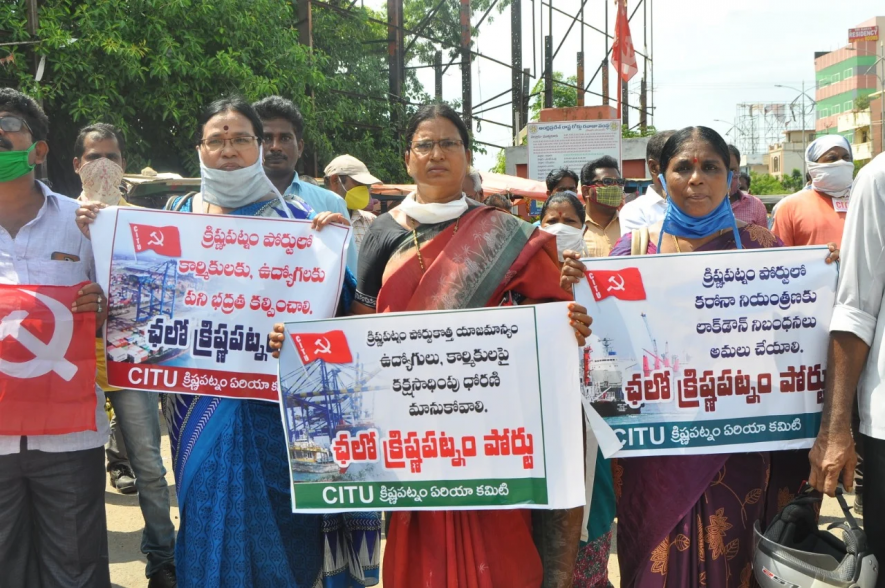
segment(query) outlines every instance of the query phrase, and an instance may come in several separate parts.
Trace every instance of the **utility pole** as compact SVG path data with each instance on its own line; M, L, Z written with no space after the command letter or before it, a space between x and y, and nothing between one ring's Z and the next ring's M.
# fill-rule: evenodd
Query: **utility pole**
M526 121L522 120L521 112L522 96L522 41L521 0L511 0L511 61L512 65L511 74L511 94L512 128L513 145L517 144L519 132Z
M605 49L602 64L602 96L603 106L609 106L609 78L608 55L609 51L608 18L608 8L609 0L603 0L605 9L604 12L605 25L604 30Z
M435 88L435 99L437 103L442 102L443 96L442 86L443 84L442 55L442 51L436 51L434 57Z
M388 46L389 92L390 118L391 126L397 138L400 137L402 98L404 66L403 58L404 52L403 25L403 0L387 0L388 18Z
M805 91L804 78L801 84L802 112L802 127L803 149L802 155L803 165L803 182L807 173L807 166L805 154L807 149L806 115L805 104Z
M470 0L460 0L461 55L462 91L462 117L471 135L473 134L472 123L472 82L471 77L472 73L471 54L471 26L470 19L471 13Z
M544 108L553 108L553 78L552 37L549 35L545 37L545 71L544 94Z

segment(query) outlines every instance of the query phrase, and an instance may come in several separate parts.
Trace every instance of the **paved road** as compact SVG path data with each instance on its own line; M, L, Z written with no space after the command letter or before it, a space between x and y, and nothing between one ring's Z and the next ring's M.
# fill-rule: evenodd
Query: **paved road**
M136 495L125 496L108 486L106 492L109 538L109 552L112 583L115 588L143 588L148 584L144 576L145 559L140 551L141 531L144 526ZM164 431L162 450L172 497L172 518L177 530L179 522L179 512L175 496L168 439ZM826 498L821 513L821 528L842 517L837 501ZM609 578L615 588L619 588L620 582L616 551L613 545L612 554L609 561Z

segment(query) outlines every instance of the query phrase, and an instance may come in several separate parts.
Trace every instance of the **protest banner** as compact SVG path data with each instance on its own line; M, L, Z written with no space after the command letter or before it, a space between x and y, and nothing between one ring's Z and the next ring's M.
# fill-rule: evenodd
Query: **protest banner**
M603 156L610 156L620 163L622 141L621 124L620 120L589 120L583 121L532 122L527 124L528 147L528 172L531 179L544 181L551 170L567 167L579 173L584 164Z
M273 323L334 316L345 271L343 257L351 228L331 224L316 232L309 221L171 212L132 208L111 208L101 211L91 229L92 241L107 245L94 248L98 281L108 294L109 314L105 332L108 382L115 387L278 401L276 365L266 344Z
M281 409L289 450L293 512L327 512L372 510L570 508L584 504L582 426L577 356L565 302L531 306L421 313L395 313L286 324L287 333L280 359Z
M593 332L583 353L582 380L583 396L613 428L623 446L617 457L741 452L809 448L818 432L826 371L826 350L837 277L837 266L825 264L826 246L586 259L586 278L575 286L576 301L586 306L593 319Z
M20 285L0 284L0 435L18 436L29 435L54 435L97 430L96 416L95 359L94 346L96 323L95 312L73 313L71 307L84 284L69 286Z

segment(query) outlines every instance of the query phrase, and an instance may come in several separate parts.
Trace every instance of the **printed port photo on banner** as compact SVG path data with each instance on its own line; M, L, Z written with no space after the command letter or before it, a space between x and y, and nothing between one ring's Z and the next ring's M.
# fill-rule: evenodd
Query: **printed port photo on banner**
M838 272L836 264L825 264L826 246L756 250L583 259L587 278L575 285L575 300L586 307L593 320L593 331L581 355L581 385L584 402L594 408L614 430L623 446L615 457L745 452L806 448L811 446L819 428L826 373L826 350Z
M332 224L316 232L309 221L185 213L116 207L102 210L91 229L92 242L109 244L95 249L97 276L109 299L109 313L104 335L109 385L126 388L278 401L276 366L266 343L274 322L334 317L344 276L343 256L351 228Z
M96 329L95 312L72 313L71 307L84 283L72 286L0 285L0 435L20 436L27 435L54 435L97 430L96 416L95 361L94 345Z
M325 512L379 510L533 508L570 508L584 504L581 402L574 334L566 319L566 302L531 306L437 312L382 314L286 324L287 335L279 361L282 419L289 449L293 512Z

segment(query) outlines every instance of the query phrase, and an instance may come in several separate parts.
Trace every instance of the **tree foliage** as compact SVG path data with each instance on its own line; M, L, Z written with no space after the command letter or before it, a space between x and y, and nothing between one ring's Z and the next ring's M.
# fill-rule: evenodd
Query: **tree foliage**
M573 107L577 106L577 91L575 88L559 83L564 81L572 86L577 86L577 76L572 76L566 79L561 72L554 72L552 76L553 78L553 108L560 108ZM539 116L544 104L545 79L541 76L532 89L531 94L533 97L530 107L531 111L531 120L538 120Z
M412 57L416 57L424 64L432 64L436 50L442 50L444 57L444 67L450 60L459 65L461 35L460 20L460 3L452 0L404 0L403 15L405 29L420 33L423 37L418 37L405 57L407 61ZM495 12L500 13L510 5L510 0L472 0L470 4L471 12L471 23L477 23L483 14L494 4L494 6L483 24L493 22ZM475 46L475 39L479 32L476 27L471 27L471 46Z
M302 110L306 123L305 141L321 168L331 157L348 152L364 160L377 176L394 181L405 179L400 146L389 122L386 75L386 55L382 51L387 29L369 21L370 11L357 8L348 15L315 8L315 49L312 53L299 43L294 3L271 0L99 0L45 0L40 3L38 45L0 48L0 76L13 79L23 91L42 100L51 122L49 174L57 188L72 194L80 185L71 169L72 147L78 128L97 121L111 122L122 129L127 139L131 172L149 164L156 169L194 175L199 171L194 149L199 113L210 101L224 94L239 93L252 101L275 93L292 99ZM7 0L0 4L0 33L3 41L30 41L26 31L25 0ZM28 52L47 57L45 76L36 83L28 66ZM418 84L410 77L409 94L419 99Z
M790 194L801 190L804 185L804 181L800 170L794 170L791 176L786 176L782 182L770 174L759 174L753 171L750 172L751 180L751 190L754 195L767 195ZM797 178L801 183L795 185Z

